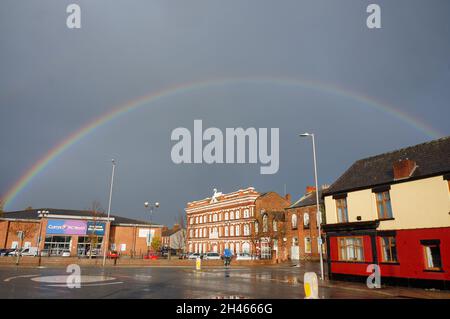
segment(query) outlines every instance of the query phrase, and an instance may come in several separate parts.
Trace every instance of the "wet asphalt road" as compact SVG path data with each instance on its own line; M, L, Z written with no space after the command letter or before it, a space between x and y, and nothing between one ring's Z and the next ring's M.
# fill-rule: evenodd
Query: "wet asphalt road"
M22 268L0 267L0 298L129 298L133 299L148 298L171 298L190 299L203 298L207 299L224 298L281 298L285 299L296 298L304 299L303 276L305 271L317 271L317 264L313 263L295 267L286 266L282 267L253 267L224 269L223 267L207 268L197 271L193 268L163 267L141 267L137 268L125 267L111 267L103 269L91 267L81 268L81 288L68 288L66 283L68 274L65 268ZM351 288L344 284L331 287L321 287L318 294L322 298L386 298L391 297L381 292L369 289L362 284Z

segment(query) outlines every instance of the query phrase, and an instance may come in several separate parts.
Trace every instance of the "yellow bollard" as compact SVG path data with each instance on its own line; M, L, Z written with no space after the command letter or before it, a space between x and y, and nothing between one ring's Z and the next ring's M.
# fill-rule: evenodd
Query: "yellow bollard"
M306 272L304 275L304 283L305 299L318 299L318 281L316 273L312 272Z
M201 269L201 259L202 258L198 257L196 259L196 270L200 271Z

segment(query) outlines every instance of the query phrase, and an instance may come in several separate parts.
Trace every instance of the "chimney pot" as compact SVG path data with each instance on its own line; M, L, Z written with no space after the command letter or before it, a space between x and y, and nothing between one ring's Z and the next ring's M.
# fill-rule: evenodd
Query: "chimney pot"
M313 192L317 189L313 186L309 186L309 184L306 188L306 194L308 194Z

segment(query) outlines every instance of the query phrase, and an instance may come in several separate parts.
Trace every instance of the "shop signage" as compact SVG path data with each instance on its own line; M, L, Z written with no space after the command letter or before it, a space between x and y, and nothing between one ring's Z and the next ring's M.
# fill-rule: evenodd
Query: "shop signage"
M85 235L87 230L87 225L86 221L70 220L55 220L49 219L47 225L46 230L46 234L72 235Z
M87 222L87 233L85 234L91 235L93 234L99 236L104 236L105 233L106 223L102 222L93 222L89 221L91 222Z

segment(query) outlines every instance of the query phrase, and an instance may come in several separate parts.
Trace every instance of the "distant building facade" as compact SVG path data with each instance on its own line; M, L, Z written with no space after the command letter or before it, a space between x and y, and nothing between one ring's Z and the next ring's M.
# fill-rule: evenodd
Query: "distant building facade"
M185 251L186 241L186 229L180 228L182 227L178 224L174 224L171 230L166 227L163 227L162 232L162 247L166 249L170 248L171 249L175 250L178 252L183 252Z
M393 281L450 288L450 137L437 140L360 160L356 162L333 184L324 193L327 224L323 226L327 237L329 277L333 278L368 277L367 266L371 264L379 265L382 281Z
M273 235L266 226L275 219L279 219L274 212L283 212L289 201L274 192L261 194L252 187L231 193L223 194L215 190L212 197L197 201L189 202L186 207L187 219L187 251L200 253L213 252L223 253L225 248L230 249L234 254L245 253L253 255L260 255L264 258L271 258L273 247ZM277 241L276 249L280 249Z

